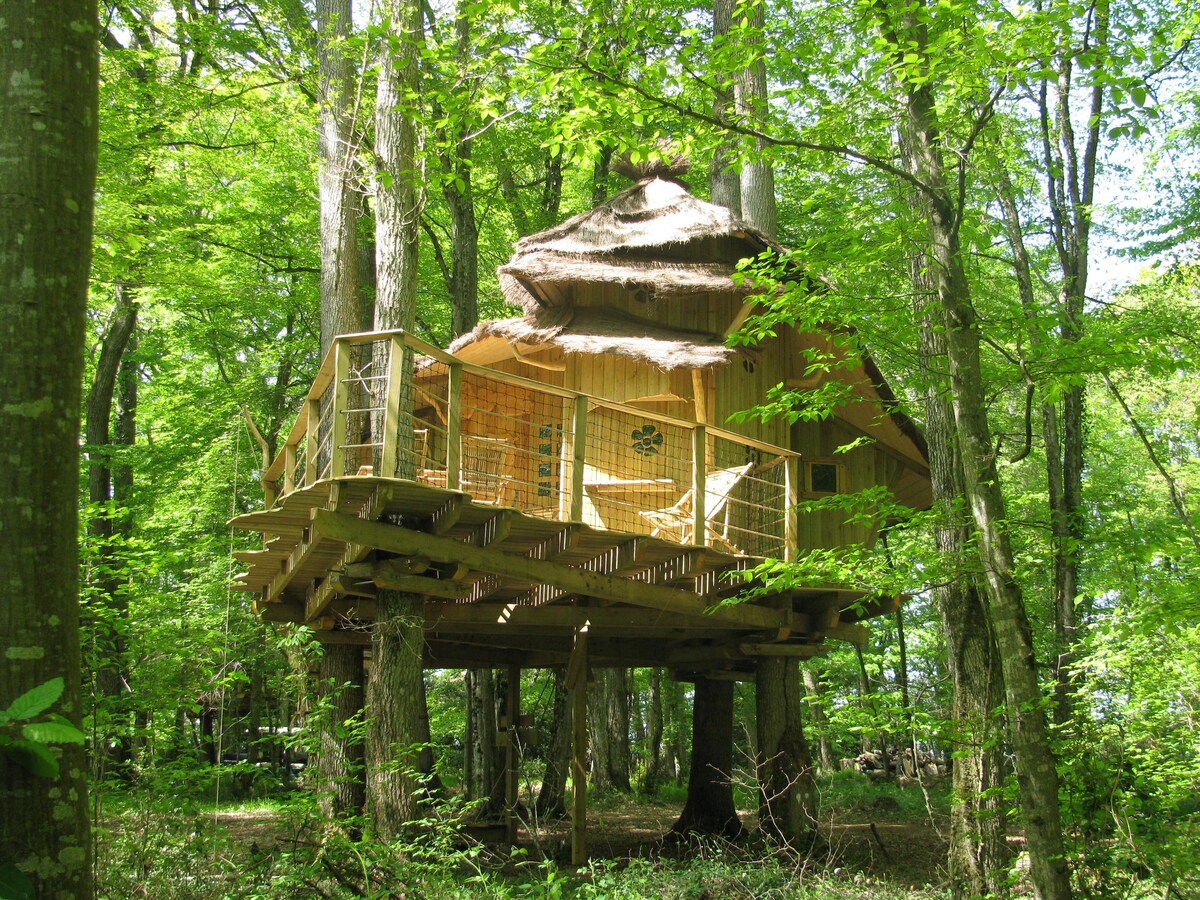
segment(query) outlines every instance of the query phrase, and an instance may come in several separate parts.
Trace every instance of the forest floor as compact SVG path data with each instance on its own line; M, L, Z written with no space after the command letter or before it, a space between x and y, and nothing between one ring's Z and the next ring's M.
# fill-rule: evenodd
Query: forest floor
M310 794L302 792L217 806L167 790L109 794L95 834L98 897L206 898L380 897L431 900L470 898L619 898L623 900L716 900L720 898L802 898L806 900L927 900L946 897L947 786L904 787L842 773L820 781L820 837L807 852L783 852L759 839L754 813L741 809L746 835L737 841L676 839L669 831L684 802L684 789L668 788L654 798L614 794L589 798L589 865L569 867L570 834L567 821L543 822L533 829L523 828L516 849L487 847L466 838L452 820L458 806L451 801L446 820L435 820L411 843L389 845L359 838L354 829L330 827L317 813Z
M334 851L310 811L300 816L294 807L251 803L203 813L203 825L193 825L190 868L197 873L212 867L211 889L187 894L194 896L301 896L307 884L313 896L480 897L644 897L713 900L718 897L891 898L913 900L944 896L947 816L944 787L929 791L841 780L824 786L820 838L808 853L779 853L760 842L753 812L741 810L747 837L737 841L680 841L669 834L682 803L675 795L652 800L615 794L594 799L589 810L590 866L576 870L568 866L570 836L568 822L538 823L538 828L522 830L518 849L502 852L466 847L452 836L430 855L445 876L431 876L432 864L408 886L374 892L364 881L361 892L354 885L359 873L383 869L365 842ZM157 859L158 876L170 880L163 867L183 865ZM139 894L154 897L149 871ZM367 879L378 886L397 876L376 874ZM214 871L222 868L239 874L233 882Z

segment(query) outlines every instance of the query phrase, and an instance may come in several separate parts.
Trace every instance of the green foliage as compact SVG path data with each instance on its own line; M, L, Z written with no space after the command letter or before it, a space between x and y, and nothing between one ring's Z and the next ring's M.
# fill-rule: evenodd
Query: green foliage
M60 771L58 759L50 749L51 745L64 743L83 744L86 736L62 716L52 713L39 721L28 721L47 711L61 696L65 687L63 678L57 677L31 689L13 700L6 710L0 710L0 737L0 756L39 777L53 779L58 778Z

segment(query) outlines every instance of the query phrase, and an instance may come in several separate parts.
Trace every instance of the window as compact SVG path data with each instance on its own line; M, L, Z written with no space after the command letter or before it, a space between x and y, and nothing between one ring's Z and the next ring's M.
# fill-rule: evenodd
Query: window
M805 480L804 489L807 496L843 493L846 489L846 470L844 465L836 462L825 460L805 461Z

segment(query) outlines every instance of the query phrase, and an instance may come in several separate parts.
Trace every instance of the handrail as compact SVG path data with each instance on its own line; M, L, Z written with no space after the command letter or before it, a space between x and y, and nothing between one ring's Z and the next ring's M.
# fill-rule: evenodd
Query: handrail
M261 477L264 482L275 482L280 478L287 464L287 449L296 447L309 431L308 422L311 401L319 401L334 378L338 345L357 345L393 339L397 339L425 357L467 373L491 379L501 383L538 391L573 401L585 396L589 404L636 416L646 416L648 411L632 405L579 392L461 360L446 351L400 329L343 334L335 338L326 354L302 403L301 408L281 450ZM701 426L708 438L724 439L780 457L802 459L801 453L715 426L654 412L655 421L692 431ZM309 447L307 453L316 454L316 447Z

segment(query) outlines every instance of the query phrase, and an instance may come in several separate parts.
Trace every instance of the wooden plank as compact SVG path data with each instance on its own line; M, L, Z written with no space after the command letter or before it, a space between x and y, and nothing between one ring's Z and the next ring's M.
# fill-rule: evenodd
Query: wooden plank
M374 567L370 575L359 574L353 577L369 578L377 588L394 590L451 600L464 600L472 593L470 588L457 581L439 579L405 573L402 566L391 566L392 561L389 560L367 565ZM358 572L362 573L363 563L353 567Z
M447 533L457 525L466 507L467 499L464 495L458 495L448 499L442 506L433 513L431 525L431 532L436 535L442 535Z
M802 659L813 658L827 654L829 648L819 644L786 644L743 643L738 645L739 651L748 657L782 657Z
M692 543L703 546L707 543L707 531L705 518L706 442L706 426L698 425L692 431L692 506L693 520Z
M570 479L568 498L568 519L573 522L581 522L583 518L584 482L588 420L588 397L582 394L575 398L572 414L572 433Z
M330 476L336 478L346 474L346 455L347 432L346 411L349 407L348 401L349 391L349 347L339 340L334 345L335 372L333 397L330 460Z
M437 537L398 526L365 520L317 508L313 510L313 526L319 534L332 539L369 546L406 556L425 556L436 562L461 563L479 571L557 586L571 593L685 614L707 613L720 618L770 628L787 627L786 613L749 604L708 608L704 602L693 593L604 574L584 571L557 563L506 554L501 551L475 547L442 537Z
M318 477L319 439L320 395L305 400L307 412L304 417L305 425L305 472L304 487L310 487L316 482Z
M490 626L518 628L528 626L542 628L591 626L593 630L601 631L611 628L665 632L675 629L698 632L702 634L727 633L737 626L711 616L668 613L650 609L633 609L617 607L585 607L554 605L538 607L513 604L495 605L444 603L427 603L426 608L426 626L435 629L446 626L465 630ZM756 631L761 630L756 626L745 625L739 627ZM804 631L806 626L802 620L795 630Z
M388 376L384 406L385 410L381 456L381 471L375 474L388 478L396 477L401 469L398 450L400 417L400 404L405 376L412 374L405 371L404 362L404 345L398 336L392 336L389 345L389 359ZM412 458L411 454L405 465L406 474ZM410 452L413 446L411 435L407 435L410 439L408 445Z
M447 463L446 476L446 487L452 490L459 490L461 483L462 437L461 433L462 419L463 364L455 362L449 366L448 381L446 436L447 443L446 452Z
M785 504L784 517L784 559L792 562L797 558L799 545L799 494L802 460L795 457L789 457L784 460L785 472L784 500Z

